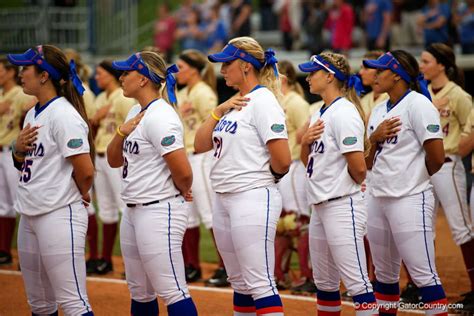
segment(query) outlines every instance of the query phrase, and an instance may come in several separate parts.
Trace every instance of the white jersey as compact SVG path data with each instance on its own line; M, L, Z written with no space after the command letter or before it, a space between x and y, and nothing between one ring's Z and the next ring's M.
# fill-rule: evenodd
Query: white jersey
M402 123L400 132L394 137L377 144L371 176L369 189L371 194L376 197L401 197L416 194L431 188L430 179L425 163L425 153L423 145L426 140L433 139L443 139L440 123L439 113L434 106L426 97L419 93L411 91L388 111L387 106L388 100L377 105L372 112L369 120L368 129L369 136L382 121L394 117L399 117Z
M36 106L28 111L24 123L25 127L28 123L32 126L41 126L38 130L38 138L33 145L34 149L27 153L20 176L15 210L21 214L32 216L44 214L81 200L81 194L72 176L73 172L73 166L67 157L91 152L88 141L88 126L73 106L63 96L53 99L38 110Z
M258 87L245 96L251 99L241 111L232 111L223 116L213 130L214 160L210 176L213 189L218 193L239 192L274 184L274 178L270 171L270 155L266 146L267 142L273 139L288 139L284 112L273 93L265 87Z
M124 162L122 176L122 189L121 194L122 198L125 203L146 203L171 197L179 194L179 190L175 186L172 179L170 171L163 156L171 152L184 147L183 142L183 127L180 119L177 113L172 106L162 99L154 100L148 107L142 119L134 131L124 140L123 147L123 152ZM125 121L127 121L139 114L141 110L141 105L135 105L130 111Z
M307 176L309 181L308 190L308 202L311 204L317 204L328 200L334 198L345 196L360 191L360 185L353 180L348 171L348 164L344 154L349 152L364 151L364 135L365 129L363 121L354 104L344 98L339 98L328 107L324 112L320 110L315 112L312 116L310 125L321 118L325 125L324 131L320 139L314 142L311 146L311 150L308 157Z

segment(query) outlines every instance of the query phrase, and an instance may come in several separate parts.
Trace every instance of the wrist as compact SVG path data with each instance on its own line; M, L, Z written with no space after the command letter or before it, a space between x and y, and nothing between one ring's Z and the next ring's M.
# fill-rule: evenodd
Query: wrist
M214 110L212 111L211 112L211 116L215 121L219 122L222 117L221 115L216 114Z
M16 147L16 140L14 140L11 145L11 149L16 158L20 158L24 159L26 157L26 153L18 150Z
M120 129L122 125L119 125L116 130L116 132L120 137L125 138L127 137L127 135L123 133Z

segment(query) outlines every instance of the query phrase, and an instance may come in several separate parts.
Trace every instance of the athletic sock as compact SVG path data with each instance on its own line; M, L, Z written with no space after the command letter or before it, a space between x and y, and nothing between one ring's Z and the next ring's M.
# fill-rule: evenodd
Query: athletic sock
M168 315L171 316L198 316L197 311L194 303L191 298L187 298L179 301L173 304L168 305L167 307Z
M271 296L270 296L254 300L255 303L256 313L257 316L261 315L276 316L282 316L284 315L283 308L280 296L278 295L273 295Z
M95 214L88 216L88 220L87 239L89 247L89 259L98 259L98 231L97 222Z
M247 295L238 293L234 291L233 298L233 311L234 311L233 315L236 316L256 316L256 309L254 301L251 295Z
M400 296L400 292L399 283L383 283L376 280L375 287L375 295L379 309L379 316L392 316L397 314L398 307Z
M112 253L115 241L117 230L118 225L117 223L114 223L110 224L103 224L103 238L102 259L103 259L108 262L111 262Z
M471 291L474 291L474 239L471 240L461 245L461 249L464 261L466 268L470 281L471 287ZM474 201L470 202L474 204Z
M447 307L447 299L444 291L441 285L436 285L432 286L423 287L419 288L425 312L427 315L448 316Z
M149 302L139 302L132 299L131 302L131 316L157 316L159 313L159 308L157 299L155 299Z
M371 293L366 293L353 296L353 301L355 305L356 315L357 316L366 316L379 315L376 300L373 292L369 292Z
M331 292L327 291L323 291L318 289L317 296L317 310L318 316L339 316L341 313L341 301L340 292L338 291Z

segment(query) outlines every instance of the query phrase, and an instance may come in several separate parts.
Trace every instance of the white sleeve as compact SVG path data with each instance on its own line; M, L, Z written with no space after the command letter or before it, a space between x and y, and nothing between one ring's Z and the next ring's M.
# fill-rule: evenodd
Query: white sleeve
M141 106L138 104L137 104L133 106L132 107L129 111L124 122L124 123L128 121L132 118L136 116L136 115L140 113Z
M66 158L72 156L90 152L90 147L88 139L88 126L78 113L73 113L69 111L62 112L60 117L55 117L52 129L52 135L62 156Z
M265 144L269 141L273 139L288 139L287 129L285 121L286 121L285 115L283 110L275 98L274 100L270 99L269 101L262 99L257 104L253 104L254 116L254 123L258 133L261 138Z
M356 110L351 111L347 111L342 115L335 116L334 129L334 136L337 145L339 149L342 154L349 152L364 151L364 135L365 129L364 124L359 114Z
M424 144L425 141L431 139L443 139L443 137L441 129L439 112L437 111L435 107L428 99L424 98L419 98L411 105L410 112L410 121L416 135L421 144Z
M183 131L183 127L181 122L177 116L171 116L163 117L164 112L158 116L152 115L143 118L147 120L145 122L145 131L146 137L153 145L161 156L181 148L184 148ZM156 110L155 112L151 114L156 114Z

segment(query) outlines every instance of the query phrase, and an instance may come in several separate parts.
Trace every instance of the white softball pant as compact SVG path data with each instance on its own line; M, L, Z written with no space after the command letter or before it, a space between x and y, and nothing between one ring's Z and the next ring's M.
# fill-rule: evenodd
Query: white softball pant
M101 221L105 224L110 224L117 223L119 219L119 210L121 213L125 206L121 198L121 190L122 168L111 168L108 163L106 156L102 157L96 156L95 162L97 174L96 174L94 187L96 194L97 202L99 210L98 214Z
M19 178L19 173L17 169L13 166L12 156L12 152L7 148L3 147L3 149L0 153L0 217L8 217L15 218L16 216L13 206L16 196L17 189Z
M191 228L198 227L202 221L207 229L212 229L212 202L215 198L215 193L212 189L210 181L210 171L212 167L212 158L213 152L209 151L201 154L195 154L187 155L193 172L193 182L192 186L193 196L193 201L188 220L188 227Z
M274 266L275 262L274 245L277 224L282 208L281 196L276 186L272 186L236 193L217 193L213 218L213 228L217 246L225 265L229 281L235 292L252 296L254 300L278 294L274 278Z
M358 192L335 200L313 205L309 229L310 253L315 283L318 289L328 292L334 292L339 291L341 278L351 296L372 292L372 286L368 277L365 251L363 239L367 223L367 213L366 202L362 193Z
M441 284L435 265L435 256L433 236L433 221L434 197L431 189L417 194L403 197L375 197L368 195L369 202L368 235L377 281L390 284L399 282L400 265L403 260L415 284L419 287L423 287Z
M65 315L81 315L91 311L86 290L85 247L85 241L88 219L87 211L81 202L77 202L45 214L36 216L21 215L18 233L18 249L21 271L23 276L28 302L34 314L50 314L56 311L59 303Z
M158 203L146 206L126 207L121 220L120 233L120 240L122 255L124 260L127 283L133 300L140 302L149 302L155 299L157 295L164 300L165 304L169 305L190 297L189 291L185 279L184 262L181 248L184 235L187 225L188 203L184 203L184 199L180 196L163 200Z
M285 175L278 184L279 189L282 197L283 209L287 211L293 211L301 215L310 216L310 208L308 204L306 191L307 189L307 181L305 181L306 175L306 169L300 160L294 160L291 165L288 174Z
M470 210L467 203L467 197L466 192L467 188L465 170L461 158L455 155L450 155L451 162L445 162L440 170L430 178L433 185L436 196L442 206L454 240L457 245L466 243L474 238L474 231L471 220Z

